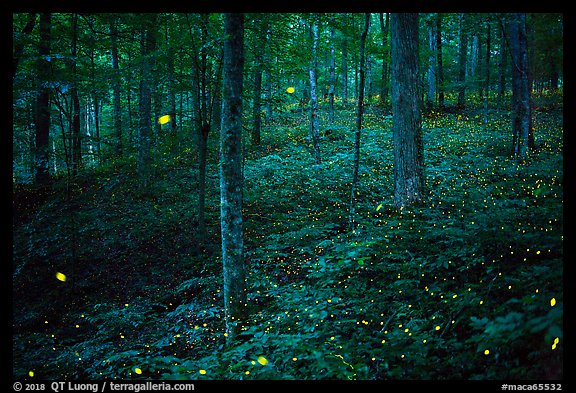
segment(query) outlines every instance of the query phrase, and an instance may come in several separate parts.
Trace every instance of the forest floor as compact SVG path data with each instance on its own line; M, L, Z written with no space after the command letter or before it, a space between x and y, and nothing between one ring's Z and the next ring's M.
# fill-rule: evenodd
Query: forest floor
M563 374L563 135L562 97L541 97L534 115L536 152L520 166L511 157L511 112L491 110L485 124L481 108L449 113L430 112L423 117L427 195L423 204L401 213L392 208L393 180L391 117L376 106L367 107L362 131L360 176L353 231L349 227L355 111L339 109L331 127L322 112L322 166L314 167L308 135L308 113L279 113L264 126L262 145L253 149L246 138L244 169L245 249L250 320L237 346L225 347L221 285L217 135L211 134L206 210L209 237L201 245L197 238L197 154L192 140L180 143L176 152L160 139L155 151L153 183L144 192L138 189L134 158L112 159L95 169L86 169L71 183L64 177L56 180L51 192L41 198L28 186L14 184L13 249L13 375L15 379L261 379L539 379L559 379Z

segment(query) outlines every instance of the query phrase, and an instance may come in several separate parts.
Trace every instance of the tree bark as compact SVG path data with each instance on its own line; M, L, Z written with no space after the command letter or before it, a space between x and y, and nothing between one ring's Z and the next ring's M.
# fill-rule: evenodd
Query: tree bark
M428 70L427 77L428 81L427 98L427 108L432 109L435 103L436 93L436 84L437 74L436 70L437 68L436 64L437 58L436 51L437 53L437 44L436 37L437 37L435 21L431 20L428 25L428 29L429 47L430 52L428 60Z
M365 71L365 45L370 23L370 13L365 13L365 26L360 39L360 56L359 83L360 85L357 112L354 149L353 176L350 197L350 210L349 225L350 229L354 229L355 203L359 179L360 146L361 130L362 126L364 99Z
M465 106L466 78L467 50L468 44L467 33L465 30L465 14L460 12L459 17L459 58L458 81L459 86L458 91L458 95L457 104L460 108Z
M437 12L436 19L436 39L437 61L437 79L438 101L438 106L441 111L444 107L444 100L445 96L444 87L444 77L443 66L442 47L441 32L442 18L442 14Z
M418 14L401 14L391 14L392 73L392 82L393 139L394 151L394 204L396 208L403 209L421 200L423 192L423 151L421 131L421 111L419 105L418 52Z
M310 131L313 147L313 154L316 165L321 165L319 125L318 106L316 78L317 64L318 27L316 19L311 24L312 46L312 56L309 69L310 83L310 110L311 126Z
M224 288L225 331L227 335L226 341L228 345L236 340L245 321L246 311L245 271L243 249L243 224L242 209L243 199L242 192L243 182L241 169L242 159L242 102L244 51L244 14L224 14L224 56L222 118L220 134L220 177L222 253Z
M385 19L383 13L380 13L379 15L382 38L381 44L383 49L382 76L382 83L380 95L381 104L385 105L388 101L389 87L389 74L390 64L388 43L389 23L389 13L386 13Z
M484 98L484 102L483 125L485 130L487 129L488 123L489 96L490 90L490 70L491 48L491 27L490 22L487 22L486 28L487 32L486 42L485 63L485 75L483 92Z
M155 25L153 20L146 16L144 22L141 32L141 51L142 55L140 89L139 93L140 97L139 102L139 119L138 138L139 146L138 153L137 170L139 177L139 184L141 188L146 188L149 182L151 158L151 134L152 130L151 121L151 97L152 91L151 84L152 78L151 53L155 46L155 42L154 31Z
M40 16L40 38L37 63L38 87L36 101L36 119L35 142L35 182L40 186L45 186L50 182L49 163L49 142L50 120L50 88L48 82L50 75L50 64L47 58L50 54L51 48L51 13L42 13Z
M499 76L498 83L497 106L498 110L502 109L502 106L506 89L506 61L507 57L506 32L507 29L506 24L506 20L502 18L500 26L500 48L498 68Z
M261 141L261 128L262 120L261 115L262 101L261 97L262 93L262 77L264 65L265 46L266 46L268 27L269 23L267 18L264 16L260 23L258 34L258 42L256 46L254 76L254 91L252 116L253 120L253 125L251 135L251 142L253 146L259 146Z
M334 121L334 109L335 87L335 34L335 30L332 25L330 32L330 52L329 75L329 89L328 94L329 102L328 121L331 126Z
M341 71L342 73L342 105L344 109L347 105L348 97L348 39L345 32L342 39L342 49L341 47L342 55ZM347 23L347 19L345 19L344 28L345 28ZM348 16L344 15L344 19Z
M113 119L115 143L115 153L117 156L121 156L123 151L122 140L122 123L121 118L122 114L121 107L121 91L119 69L118 51L117 42L117 31L115 18L111 19L109 28L110 32L111 61L113 72L112 79L113 101Z
M519 161L523 161L529 153L531 112L530 103L530 89L529 85L527 44L526 27L526 13L513 13L509 26L510 30L510 44L512 59L512 84L513 136L514 157Z
M72 150L71 153L72 175L77 175L78 170L82 163L82 143L80 117L80 106L78 90L77 86L78 82L76 65L77 47L77 14L72 14L72 26L71 55L72 59L71 66L71 73L73 78L73 82L71 90L72 105L71 122L71 133L72 141L71 146Z

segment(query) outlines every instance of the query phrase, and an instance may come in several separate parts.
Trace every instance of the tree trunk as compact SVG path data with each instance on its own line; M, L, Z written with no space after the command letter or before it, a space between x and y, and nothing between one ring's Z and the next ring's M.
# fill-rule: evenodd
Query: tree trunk
M379 15L382 38L381 44L383 49L382 74L382 83L380 95L381 104L385 105L388 101L389 83L389 74L390 64L388 43L389 23L389 13L386 13L386 17L384 19L384 14L380 13Z
M328 94L329 102L328 121L331 126L334 121L334 107L335 85L335 34L335 30L332 25L330 32L331 35L330 40L330 52L329 75L329 89Z
M421 200L423 191L423 151L421 131L421 114L419 105L418 78L418 14L400 14L391 14L392 73L392 82L393 139L394 151L394 204L396 208L403 209Z
M151 134L152 130L151 121L151 96L152 92L151 85L152 78L151 57L151 53L155 45L154 30L155 26L153 21L146 16L141 32L141 51L142 55L140 88L139 95L139 118L138 139L139 145L138 154L137 169L139 177L139 184L141 188L146 188L149 184L151 156Z
M484 130L488 129L487 128L488 122L488 114L490 86L490 69L491 47L491 29L490 22L487 22L486 28L487 30L486 44L485 61L485 67L484 92L483 91L484 99L484 105L483 122Z
M77 48L77 14L73 13L72 16L72 25L71 56L72 60L71 67L71 73L73 78L73 82L71 90L72 107L71 132L72 141L71 145L72 149L71 153L72 167L72 175L76 176L82 160L82 143L80 117L80 106L78 90L77 86L78 82L76 66Z
M312 44L312 56L309 69L310 83L310 106L311 126L310 131L313 147L313 154L316 165L320 165L321 162L319 126L317 91L316 80L317 56L318 34L318 27L316 19L311 24L311 31L313 43Z
M122 114L121 107L121 90L119 70L117 39L117 31L115 18L110 21L109 31L110 29L111 49L111 59L113 72L112 79L113 101L113 120L115 144L115 154L121 157L123 148L122 143L122 125L121 118Z
M252 116L253 120L253 124L251 136L251 142L253 146L259 146L261 141L261 113L262 101L261 97L262 93L262 78L264 63L265 46L267 41L268 21L266 17L260 22L258 34L258 43L256 47L254 75L254 86L253 109Z
M209 122L202 125L199 137L199 166L198 199L198 240L201 244L206 240L207 234L205 219L205 210L206 188L206 172L207 150L207 144L210 127Z
M512 86L513 138L514 156L519 161L523 161L527 156L529 152L529 146L531 113L530 104L530 92L528 70L527 40L526 31L526 13L514 13L510 21L510 43L512 59Z
M344 34L342 41L342 61L341 65L342 73L342 105L344 109L347 103L348 97L348 63L347 59L348 55L348 37ZM348 21L345 19L345 23Z
M506 62L507 56L506 33L507 28L506 25L506 20L502 19L500 27L500 48L498 68L499 75L498 84L497 107L499 110L502 109L502 106L506 89Z
M360 39L360 76L359 84L360 84L357 112L355 136L354 152L353 175L350 197L350 209L349 226L352 231L354 227L355 203L359 178L360 145L360 143L363 113L365 77L365 45L370 23L370 13L365 13L365 26Z
M436 31L436 25L433 20L428 25L428 33L430 54L428 60L428 70L427 77L428 81L427 98L427 107L429 110L432 109L435 103L436 91L436 80L437 76L436 73L436 64L437 58L436 54L437 50Z
M481 45L478 34L474 33L472 37L472 41L470 50L469 65L469 70L468 75L471 82L471 88L475 88L477 84L478 65L480 60L480 51L481 51L480 47Z
M37 64L38 86L36 101L36 119L35 142L35 180L38 185L43 186L47 185L50 181L49 164L49 142L50 120L50 88L48 82L50 75L50 64L47 58L50 54L51 32L51 13L42 13L40 16L40 38Z
M461 108L465 106L466 77L467 51L468 42L467 37L467 33L465 30L465 14L460 12L459 17L459 58L458 81L459 86L458 91L458 96L457 105Z
M167 64L169 80L168 83L169 103L170 111L169 109L170 122L169 126L170 130L170 143L171 153L175 156L177 153L178 144L177 141L177 123L176 118L177 114L176 103L176 76L174 64L174 58L175 56L173 47L170 47L168 51L168 62Z
M222 254L224 287L224 305L226 341L228 345L236 339L245 322L246 312L245 272L243 248L242 190L243 182L241 170L242 156L242 98L244 54L244 14L224 14L224 62L222 118L220 136L220 177L221 211Z
M437 79L438 101L438 106L441 111L444 107L444 99L445 95L444 90L444 79L443 64L442 49L441 30L442 14L437 12L436 17L436 39L437 61Z
M207 45L208 43L208 14L201 14L201 30L200 35L201 49L193 51L200 53L200 58L194 62L194 81L193 86L194 90L193 105L196 119L197 141L199 152L199 164L198 168L199 172L198 197L198 235L197 240L199 244L203 244L207 237L205 218L206 178L206 164L208 152L208 139L212 126L212 117L213 113L210 101L210 95L213 103L216 96L214 85L211 92L208 85L209 78Z

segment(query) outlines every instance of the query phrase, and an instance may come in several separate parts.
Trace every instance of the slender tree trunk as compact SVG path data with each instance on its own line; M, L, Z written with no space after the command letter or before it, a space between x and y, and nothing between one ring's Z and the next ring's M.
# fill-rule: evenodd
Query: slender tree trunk
M50 54L51 46L51 13L42 13L40 16L40 38L37 65L38 85L36 101L36 119L35 142L35 180L38 185L43 186L47 185L50 181L49 164L49 142L50 120L50 88L48 84L48 80L50 76L50 64L47 58Z
M335 87L335 30L332 25L330 32L331 35L330 40L330 52L329 75L329 89L328 94L329 102L328 121L331 126L334 121L334 109Z
M359 96L358 100L356 124L354 150L353 176L350 197L350 209L349 226L352 231L354 228L355 204L359 179L360 147L361 132L363 115L364 97L365 73L365 46L370 24L370 13L365 13L365 25L360 40L360 81Z
M169 112L170 120L170 141L171 153L175 155L177 151L178 146L177 139L177 120L176 97L176 76L174 64L174 58L175 56L173 47L170 47L168 51L168 64L167 62L169 80L168 83L169 102L170 108Z
M444 76L443 67L442 46L441 33L442 17L442 13L436 13L436 39L437 61L437 79L438 101L438 106L440 110L444 110L444 99L445 95L444 88Z
M128 148L131 149L133 145L134 137L133 111L132 108L132 87L129 82L126 87L126 93L128 125ZM127 65L130 70L132 66L131 56L130 51L127 52L128 61Z
M259 146L261 141L261 126L262 122L261 118L262 98L261 100L262 90L262 77L264 65L264 57L266 48L267 34L269 24L267 17L262 17L264 18L261 22L258 33L258 43L256 49L255 57L254 80L254 86L253 109L252 113L253 123L251 138L251 142L253 146Z
M436 38L437 34L435 21L431 21L428 25L428 30L429 46L430 52L428 60L428 70L427 77L428 81L427 98L427 108L432 109L435 103L436 93L436 83L437 75L436 68L437 54L436 56L437 48L437 43Z
M201 44L199 65L195 69L196 78L195 79L197 87L196 88L197 97L193 100L196 114L198 134L197 132L199 155L199 163L198 204L198 242L201 244L205 242L207 235L205 216L206 182L206 168L208 139L211 128L211 114L208 93L208 54L206 48L208 40L208 14L201 14Z
M483 125L485 130L487 129L488 121L489 100L490 90L490 68L491 46L491 27L489 21L486 26L486 35L487 33L486 41L485 64L484 94L484 108Z
M506 29L507 31L506 23L507 23L505 19L502 18L500 28L500 48L498 68L499 76L498 83L497 106L498 110L502 109L502 106L506 89L506 69L507 51L508 53L506 42Z
M317 20L313 20L311 27L311 31L313 43L312 44L312 56L309 69L310 83L310 107L311 127L310 131L313 147L313 154L316 165L321 164L320 141L319 128L318 105L316 80L317 58L318 32Z
M473 34L472 39L469 62L469 71L468 73L472 88L476 87L477 83L478 66L479 62L480 54L481 49L480 48L481 44L477 33Z
M421 113L419 105L418 60L418 14L400 14L391 14L392 71L392 82L393 139L394 151L394 204L396 208L403 209L421 200L424 186L423 175L423 150L421 130Z
M117 41L117 35L116 20L113 18L110 23L109 29L110 31L111 47L112 77L113 103L113 120L115 144L114 146L116 155L120 157L123 151L122 138L122 123L121 116L122 118L121 103L121 90L119 70L119 65Z
M198 239L201 244L206 240L207 234L205 216L206 185L206 173L207 151L207 144L210 126L209 122L202 125L199 137L199 170L198 209Z
M531 119L530 97L528 58L527 49L526 22L526 13L514 13L510 22L510 42L512 59L513 77L512 90L513 126L513 136L514 156L519 161L523 161L529 154L530 123Z
M224 305L226 341L228 345L236 340L245 322L246 314L246 303L245 272L243 248L243 226L242 207L243 201L242 192L243 182L241 170L242 156L242 98L244 54L244 19L243 14L224 14L224 59L222 120L220 135L220 176L221 210L222 253L224 288Z
M72 175L76 176L82 163L82 143L80 117L80 105L77 85L78 81L76 69L77 43L77 14L72 14L72 29L71 56L72 58L71 71L74 81L71 89L72 107L71 135L72 137L72 152L71 156L72 162Z
M152 89L151 85L153 76L152 75L151 54L155 46L154 30L155 26L153 19L146 19L141 31L141 51L142 55L140 87L138 140L139 144L138 154L137 169L139 177L139 184L142 189L146 188L149 183L151 158L151 134L152 130L151 119L151 101Z
M467 33L465 30L465 14L460 12L459 17L459 60L458 83L459 84L457 105L460 107L465 107L466 78L467 50L468 44Z
M342 61L341 65L342 79L342 105L345 109L348 99L348 43L348 39L346 35L344 35L342 41ZM347 23L347 19L345 19L345 24Z
M268 65L264 68L265 92L265 121L267 122L271 120L273 115L271 102L272 100L272 91L271 74Z
M390 67L389 50L388 44L389 22L389 13L386 13L385 18L383 13L380 13L379 15L382 38L381 44L383 49L382 74L382 83L380 95L381 103L385 106L388 100L389 84L389 71Z

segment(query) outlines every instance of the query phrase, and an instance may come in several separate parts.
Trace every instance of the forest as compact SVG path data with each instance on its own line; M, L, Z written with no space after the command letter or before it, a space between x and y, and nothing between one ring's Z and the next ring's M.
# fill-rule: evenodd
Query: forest
M17 381L76 380L336 380L349 381L462 380L563 381L563 288L563 13L213 13L123 13L17 12L12 14L12 378Z

